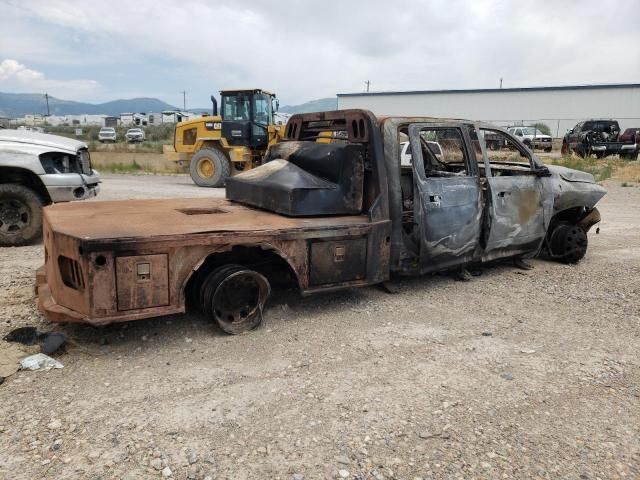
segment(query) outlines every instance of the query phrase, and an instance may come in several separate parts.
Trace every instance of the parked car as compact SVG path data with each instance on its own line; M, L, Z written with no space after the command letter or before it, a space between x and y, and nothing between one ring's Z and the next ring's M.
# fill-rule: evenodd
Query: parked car
M637 144L640 143L640 127L634 127L632 128L628 128L620 135L618 139L620 142L631 143Z
M491 125L460 120L394 117L379 119L367 110L352 110L294 114L287 124L285 140L271 147L263 165L226 179L226 198L186 198L100 202L82 205L56 205L46 209L44 222L46 259L36 278L40 310L52 322L75 322L99 325L184 312L187 307L199 309L225 332L237 334L258 326L273 282L291 281L305 295L387 282L391 275L420 275L498 259L530 257L543 252L557 260L570 263L579 261L587 251L587 231L601 219L595 204L607 193L590 174L557 166L546 166L513 135ZM497 134L514 152L491 152L482 143L487 133ZM411 166L401 165L401 141L411 143ZM325 131L345 133L328 144L315 141ZM442 158L437 159L426 139L442 144Z
M552 152L552 137L540 131L538 128L530 126L512 126L507 129L508 132L517 137L530 149L542 149L546 152Z
M143 129L139 128L129 128L125 134L125 139L126 137L127 142L132 143L141 142L145 140L145 134Z
M90 155L86 144L69 138L23 130L2 129L0 133L0 246L16 246L31 243L40 237L42 229L42 207L54 203L82 200L96 196L99 191L100 176L91 166Z
M588 157L594 155L598 158L603 158L610 155L619 154L621 158L633 160L637 159L640 147L636 136L623 138L620 134L620 129L618 121L610 119L592 119L579 123L564 136L562 147L562 153L567 154L574 152L582 157Z
M107 142L115 143L117 140L117 133L114 127L104 127L99 130L98 136L98 140L102 143L109 143Z

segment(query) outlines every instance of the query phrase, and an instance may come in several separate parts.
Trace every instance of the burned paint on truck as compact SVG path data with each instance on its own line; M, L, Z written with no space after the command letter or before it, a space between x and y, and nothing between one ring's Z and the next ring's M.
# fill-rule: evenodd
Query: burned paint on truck
M586 173L542 165L535 155L509 134L492 126L465 121L397 117L378 119L364 109L294 115L286 126L286 140L271 151L266 164L230 180L226 199L139 200L55 206L44 209L45 264L37 276L40 309L50 321L99 325L182 312L189 306L201 310L228 333L239 333L258 325L272 284L289 280L305 294L377 284L394 274L415 275L501 258L531 256L543 251L564 261L578 261L586 251L588 229L600 219L595 204L606 192ZM484 134L499 134L514 145L507 158L493 158L485 145ZM411 142L411 162L400 165L400 143Z

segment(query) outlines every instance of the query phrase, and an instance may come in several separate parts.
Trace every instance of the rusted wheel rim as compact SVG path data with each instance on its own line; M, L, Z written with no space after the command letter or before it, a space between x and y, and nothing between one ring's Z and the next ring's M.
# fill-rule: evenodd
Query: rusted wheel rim
M237 327L246 322L251 322L256 315L262 316L262 309L270 291L269 283L261 274L248 270L241 270L230 275L220 282L214 294L212 305L213 314L219 323Z
M199 160L197 166L197 171L199 175L203 178L210 178L214 176L216 168L212 160L206 157Z
M28 206L19 200L14 199L0 200L0 232L6 234L16 234L25 228L29 225L30 213Z

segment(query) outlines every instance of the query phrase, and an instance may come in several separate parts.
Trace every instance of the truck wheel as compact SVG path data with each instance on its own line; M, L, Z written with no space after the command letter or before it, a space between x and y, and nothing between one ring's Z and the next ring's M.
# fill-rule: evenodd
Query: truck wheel
M26 186L15 184L0 184L0 246L19 246L28 244L33 242L41 236L42 226L42 210L43 202L37 194Z
M254 329L261 323L263 307L270 293L270 286L268 281L263 275L240 265L229 264L219 267L211 272L204 281L201 290L202 309L206 316L213 319L223 331L229 334L239 334Z
M552 151L552 147L547 147L549 148L545 148L544 150L547 154L548 153Z
M190 167L190 176L197 185L205 187L222 187L229 176L231 171L231 167L230 160L219 150L212 148L203 148L194 154L191 160Z
M551 233L549 240L549 244L552 256L558 260L565 263L576 263L584 257L586 253L588 245L588 241L587 234L581 226L564 223L560 223L555 226Z

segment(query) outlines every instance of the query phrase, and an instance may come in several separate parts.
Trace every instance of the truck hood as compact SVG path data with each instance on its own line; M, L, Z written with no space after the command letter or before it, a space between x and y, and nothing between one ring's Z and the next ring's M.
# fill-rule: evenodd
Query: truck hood
M596 183L594 177L589 173L560 166L554 165L546 165L546 166L552 174L557 174L563 179L569 182Z
M88 148L84 142L79 141L60 136L24 130L4 129L0 131L0 148L11 143L14 148L17 144L28 144L76 153L79 149Z

